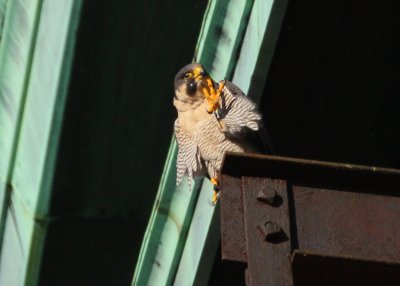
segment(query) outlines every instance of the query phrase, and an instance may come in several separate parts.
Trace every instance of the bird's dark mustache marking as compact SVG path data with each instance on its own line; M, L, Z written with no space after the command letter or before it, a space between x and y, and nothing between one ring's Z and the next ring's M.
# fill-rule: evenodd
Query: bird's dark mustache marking
M197 90L197 86L195 82L193 81L189 81L191 82L188 82L186 87L187 93L190 96L194 96Z

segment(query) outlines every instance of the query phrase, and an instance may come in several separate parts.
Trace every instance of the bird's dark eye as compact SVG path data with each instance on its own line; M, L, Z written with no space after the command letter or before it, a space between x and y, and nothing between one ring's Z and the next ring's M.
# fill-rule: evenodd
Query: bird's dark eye
M184 76L185 79L187 79L191 77L192 75L192 73L186 73Z

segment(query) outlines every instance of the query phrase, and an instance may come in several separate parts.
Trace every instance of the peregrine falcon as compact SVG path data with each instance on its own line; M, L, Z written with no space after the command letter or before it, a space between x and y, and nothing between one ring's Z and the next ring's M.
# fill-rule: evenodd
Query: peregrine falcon
M255 133L262 129L262 117L256 106L239 88L229 81L221 81L217 83L209 76L202 65L198 63L193 63L183 67L175 77L174 86L175 94L173 102L179 115L174 124L174 131L178 147L176 184L179 185L184 175L188 175L189 184L195 176L203 176L208 174L214 187L212 201L214 205L218 198L217 193L219 189L218 175L221 168L224 153L228 151L237 152L260 152L258 146L254 143Z

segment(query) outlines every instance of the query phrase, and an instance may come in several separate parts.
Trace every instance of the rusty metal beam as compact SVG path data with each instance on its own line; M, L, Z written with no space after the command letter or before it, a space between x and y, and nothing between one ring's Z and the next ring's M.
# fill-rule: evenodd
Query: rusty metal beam
M222 170L223 174L235 177L249 176L256 177L265 177L289 180L292 184L320 187L318 186L330 187L339 190L343 189L348 190L361 191L364 193L378 193L384 195L400 195L400 170L394 169L329 162L274 156L254 154L239 154L229 153L225 158Z
M400 285L400 264L395 264L378 262L366 260L357 259L345 256L330 256L309 252L295 250L292 257L293 275L296 286L318 286L322 285L327 286L347 285L351 286L358 285L377 285L394 286Z
M400 187L400 170L297 159L263 155L227 154L221 176L221 209L222 255L224 259L247 263L246 277L247 285L327 285L375 285L373 281L385 281L384 285L400 285L398 276L394 275L400 268ZM326 280L321 273L337 273L338 277ZM353 269L352 275L347 275L349 269ZM316 272L315 280L311 274ZM363 276L361 280L355 273Z
M297 232L298 248L303 250L314 251L327 255L340 255L362 259L391 262L400 262L400 197L391 197L372 194L359 193L304 187L293 186L293 191Z
M224 198L223 203L220 204L221 210L221 221L224 222L224 226L221 230L222 259L241 262L247 262L245 232L243 210L243 201L241 189L242 185L242 182L240 178L229 178L222 175L222 180L224 183L224 189L229 190L224 193Z
M243 177L243 193L244 216L246 237L247 263L248 268L247 279L249 285L272 285L276 286L285 285L293 285L290 258L291 253L290 236L290 227L288 201L285 182L281 180L273 180L261 178L255 178ZM277 197L281 199L279 204L273 205L273 202Z

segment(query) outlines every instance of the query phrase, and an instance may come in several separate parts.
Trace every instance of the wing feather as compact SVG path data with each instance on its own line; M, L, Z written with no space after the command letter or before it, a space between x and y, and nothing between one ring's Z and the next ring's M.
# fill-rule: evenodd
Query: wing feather
M264 138L266 135L265 129L263 125L262 116L258 110L256 104L247 97L240 88L230 82L226 81L223 91L223 98L221 101L221 113L220 117L225 125L223 130L227 137L240 140L251 146L254 151L265 153L271 153L272 150L269 138Z

